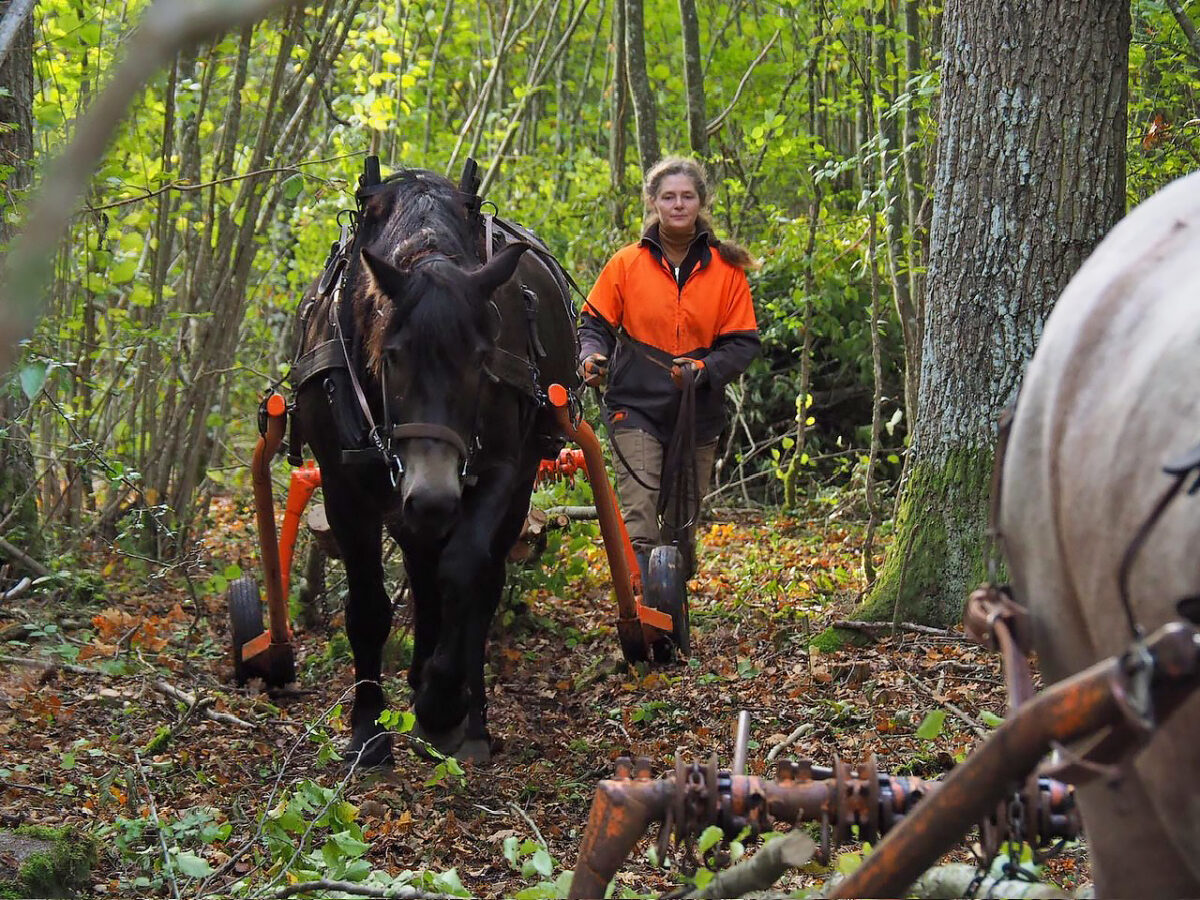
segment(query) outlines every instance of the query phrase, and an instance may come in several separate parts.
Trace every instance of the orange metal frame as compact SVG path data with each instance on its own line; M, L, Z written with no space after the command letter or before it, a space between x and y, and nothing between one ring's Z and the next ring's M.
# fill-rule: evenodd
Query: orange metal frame
M242 646L242 660L248 661L272 649L290 653L291 637L287 601L290 583L290 573L300 521L304 508L321 482L320 469L310 462L292 471L281 533L277 533L270 468L271 461L282 443L286 421L286 401L280 393L272 393L265 401L266 429L257 442L252 458L251 469L259 540L260 558L268 615L268 629Z
M622 647L642 647L641 658L648 658L648 648L653 641L672 631L672 620L669 614L642 604L643 588L635 553L623 519L619 512L614 491L606 476L602 449L594 431L586 420L572 422L568 407L568 392L562 385L554 384L549 388L548 395L559 425L565 435L582 449L587 473L592 488L618 606L617 630Z

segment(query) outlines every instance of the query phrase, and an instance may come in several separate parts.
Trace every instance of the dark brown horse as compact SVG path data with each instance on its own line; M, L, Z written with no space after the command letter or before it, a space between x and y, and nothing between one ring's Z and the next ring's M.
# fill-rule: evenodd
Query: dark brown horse
M292 379L296 390L293 439L309 443L321 467L326 510L348 574L346 626L354 658L356 683L349 754L363 766L391 760L391 738L376 721L386 702L381 682L381 653L391 625L392 606L384 587L381 540L385 525L402 550L413 601L414 655L408 675L419 734L444 753L486 762L490 757L484 677L485 641L505 580L505 559L524 521L539 459L558 450L557 430L544 403L544 388L556 381L574 388L575 340L565 276L542 247L515 240L478 214L478 199L431 172L406 169L384 182L359 188L360 219L302 305L302 350Z

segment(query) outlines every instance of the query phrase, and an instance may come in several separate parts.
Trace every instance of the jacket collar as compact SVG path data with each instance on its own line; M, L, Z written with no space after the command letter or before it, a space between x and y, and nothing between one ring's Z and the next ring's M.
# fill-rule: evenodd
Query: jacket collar
M701 268L706 267L711 260L711 247L715 242L711 231L703 229L697 232L690 245L685 264L689 260L695 259ZM664 259L664 255L659 230L659 223L656 222L645 231L640 241L640 245L649 249L660 262Z

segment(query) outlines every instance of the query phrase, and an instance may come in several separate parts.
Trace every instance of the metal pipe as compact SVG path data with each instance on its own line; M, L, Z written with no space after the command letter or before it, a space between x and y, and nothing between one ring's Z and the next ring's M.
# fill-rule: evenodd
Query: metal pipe
M751 717L749 710L740 710L738 717L735 733L734 755L731 771L734 776L741 776L746 774L746 766Z

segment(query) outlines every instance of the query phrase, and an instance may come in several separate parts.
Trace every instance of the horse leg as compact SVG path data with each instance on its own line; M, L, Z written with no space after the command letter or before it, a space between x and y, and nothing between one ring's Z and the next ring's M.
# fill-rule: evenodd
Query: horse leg
M332 492L326 486L327 510L332 526L342 548L349 590L345 610L346 630L353 654L355 671L355 693L351 716L352 734L346 753L347 760L365 768L392 763L392 737L377 721L387 702L382 686L382 651L391 626L391 604L384 586L382 560L382 528L381 517L359 507L348 509L346 502L336 503L337 491Z
M423 669L436 648L441 628L441 612L436 577L436 566L430 565L425 554L406 554L404 558L411 596L413 629L413 653L407 676L410 687L415 694L420 688Z
M502 593L505 577L505 565L503 557L497 559L493 557L486 560L474 578L474 588L477 594L466 622L464 638L464 657L469 695L468 714L464 741L456 755L460 760L470 760L478 764L488 764L491 759L491 738L487 725L487 701L484 668L486 660L486 643L491 623Z

